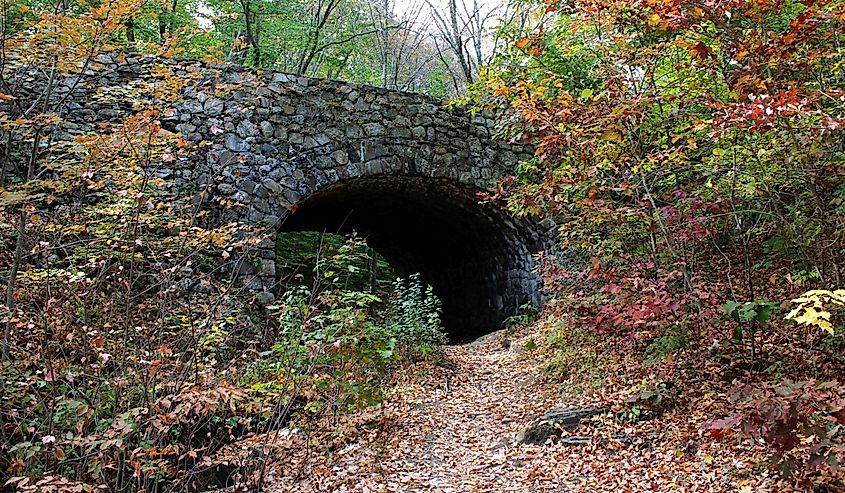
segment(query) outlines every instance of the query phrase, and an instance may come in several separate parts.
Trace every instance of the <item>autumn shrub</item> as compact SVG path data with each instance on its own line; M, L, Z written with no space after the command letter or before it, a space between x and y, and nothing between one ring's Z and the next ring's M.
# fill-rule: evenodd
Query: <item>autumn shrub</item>
M43 10L30 19L30 30L3 31L3 93L0 99L0 133L5 144L0 173L0 229L4 291L0 319L3 325L0 385L0 482L23 491L93 491L106 484L115 491L196 489L199 485L226 486L207 479L206 471L220 464L214 455L226 445L257 430L272 429L285 422L283 403L292 400L290 393L238 386L236 375L268 341L272 326L259 318L254 295L234 284L230 275L247 258L260 235L237 223L206 229L200 208L185 192L171 190L158 171L177 168L205 143L191 144L161 126L192 76L177 75L171 63L150 61L150 78L90 95L108 107L116 96L131 103L105 116L91 115L88 125L72 125L63 119L75 111L69 93L89 90L91 81L112 69L96 60L132 56L110 51L122 49L120 33L140 6L137 2L105 3ZM160 52L167 55L172 46L166 43Z
M842 385L839 306L835 292L843 284L842 261L845 256L845 218L843 214L845 101L841 39L845 10L842 2L758 1L708 4L686 1L587 1L546 3L531 12L536 23L531 33L502 29L512 43L496 57L476 88L480 107L504 106L503 131L513 139L533 142L537 153L500 184L498 195L517 214L554 216L560 228L560 253L546 256L541 268L549 298L547 312L561 321L569 343L556 345L564 369L574 368L579 342L586 356L598 347L603 361L618 361L604 379L605 393L619 399L645 376L657 375L691 406L707 400L695 391L704 381L726 393L733 380L749 383L716 413L735 416L730 429L743 429L772 450L783 471L832 463L841 450L840 423L836 420ZM824 386L788 382L792 381L833 380ZM571 337L587 331L600 341ZM788 320L780 312L794 298Z
M784 477L797 472L803 474L825 468L837 471L845 457L845 393L837 382L820 383L811 380L800 382L785 381L777 384L760 383L741 385L731 390L729 397L736 413L708 424L714 438L723 439L730 433L741 433L752 441L764 444L772 451L771 462Z

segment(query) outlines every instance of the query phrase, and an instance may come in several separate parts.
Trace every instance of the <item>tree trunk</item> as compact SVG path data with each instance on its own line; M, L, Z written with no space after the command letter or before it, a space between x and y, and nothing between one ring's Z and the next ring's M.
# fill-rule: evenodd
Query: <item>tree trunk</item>
M126 36L128 42L133 43L136 41L135 29L135 25L134 18L130 18L125 22Z
M464 51L464 47L461 30L458 23L456 0L449 0L449 8L450 20L452 25L453 45L460 65L466 78L467 83L472 83L473 79L471 69L466 58Z

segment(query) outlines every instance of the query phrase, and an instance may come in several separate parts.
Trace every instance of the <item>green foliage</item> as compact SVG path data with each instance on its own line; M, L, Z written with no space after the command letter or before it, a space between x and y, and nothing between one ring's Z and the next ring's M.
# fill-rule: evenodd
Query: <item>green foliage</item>
M663 412L672 405L675 398L674 394L668 389L665 383L659 383L644 381L632 386L629 390L629 395L616 413L617 420L627 423L636 423L646 419L650 419Z
M344 254L348 259L343 265L333 267L333 271L342 272L348 274L343 281L348 289L363 291L375 289L376 292L385 291L389 286L389 280L394 276L393 271L389 264L383 257L379 256L375 268L375 272L370 272L372 259L369 257L374 253L366 243L356 236L348 237L327 233L322 234L310 231L282 232L277 235L276 246L276 256L277 272L283 284L291 285L302 284L312 286L315 280L314 275L319 257L330 257L341 254L341 249L349 250L352 255ZM376 286L370 286L371 274L375 275Z
M314 264L315 288L298 287L285 292L275 310L279 325L277 340L270 352L265 353L262 360L253 364L244 383L255 387L277 391L294 387L307 389L302 394L301 416L334 415L336 411L349 411L372 405L381 400L387 378L396 364L437 354L447 341L440 325L440 303L429 287L423 288L418 275L412 275L408 280L396 279L393 284L394 290L385 307L379 295L358 289L357 283L349 281L368 260L366 244L353 235L330 246L324 245L316 251Z
M594 334L587 330L577 328L571 329L564 323L560 322L555 329L549 331L542 346L548 354L544 368L544 372L552 378L561 381L566 381L567 391L574 395L588 393L603 386L608 373L608 361L602 353L598 338Z
M539 311L532 303L527 303L519 306L519 314L508 317L503 321L503 326L510 331L519 326L531 324L537 320L539 316Z
M368 308L380 299L368 293L349 291L326 290L313 297L309 290L299 289L285 293L277 314L280 322L278 339L269 356L270 363L264 368L275 373L275 388L297 385L305 388L303 409L310 415L352 410L371 405L380 400L386 374L395 358L394 352L395 340L369 317Z
M645 360L648 363L654 363L666 358L687 347L688 343L688 337L684 335L672 334L674 335L664 335L659 337L648 345L644 350Z
M761 324L766 324L770 319L774 313L780 311L780 304L764 299L745 302L740 302L730 301L723 304L721 308L724 314L736 322L745 322L754 321Z
M431 355L437 355L440 347L448 341L442 327L440 319L441 311L441 303L434 293L431 286L423 287L418 274L412 274L407 280L398 278L393 283L393 296L390 300L387 311L387 329L396 339L403 353L411 359L426 358Z

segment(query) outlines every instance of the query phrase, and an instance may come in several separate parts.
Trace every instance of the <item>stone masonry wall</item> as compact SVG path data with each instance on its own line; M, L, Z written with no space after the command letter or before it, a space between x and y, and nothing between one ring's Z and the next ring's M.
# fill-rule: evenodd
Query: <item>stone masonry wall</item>
M239 221L261 226L271 233L283 227L294 205L304 203L325 188L372 177L417 178L432 179L431 183L453 183L462 190L489 190L521 160L531 158L530 148L497 140L492 113L484 112L473 116L460 109L447 109L439 102L422 95L389 91L379 88L268 72L258 73L235 66L208 66L194 62L167 62L177 73L194 78L175 112L161 123L193 142L205 142L203 149L192 162L159 166L154 172L183 191L211 191L202 200L213 222ZM484 256L454 266L455 275L480 276L479 269L490 269L485 279L477 280L479 295L455 292L449 295L486 305L473 311L488 310L490 325L515 312L517 304L536 300L537 283L531 273L531 255L544 241L536 229L487 206L474 213L472 198L451 196L448 187L435 187L439 195L431 199L461 206L448 209L484 218L497 229L497 250L486 249ZM149 68L159 62L150 58L124 57L102 54L81 81L59 80L73 100L64 128L69 138L104 120L115 121L132 110L131 101L120 101L119 87L156 79ZM272 301L275 278L273 239L261 243L251 259L239 269L245 283L266 302ZM400 197L383 205L402 208ZM385 196L384 190L372 189L373 197ZM414 202L415 208L427 208L426 203ZM228 201L237 205L230 208L219 205ZM383 237L389 243L389 232L381 231ZM416 185L422 194L426 185ZM380 188L391 182L381 180ZM472 244L470 235L463 240Z

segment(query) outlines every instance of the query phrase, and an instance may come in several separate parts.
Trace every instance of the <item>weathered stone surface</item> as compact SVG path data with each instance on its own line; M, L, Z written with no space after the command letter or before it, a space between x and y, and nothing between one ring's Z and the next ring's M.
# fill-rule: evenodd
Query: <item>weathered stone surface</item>
M255 124L248 120L243 120L238 123L237 128L237 133L240 137L245 138L256 136L258 133L258 129Z
M502 340L504 338L505 332L504 330L498 330L485 335L478 338L471 343L473 345L482 345Z
M259 264L257 268L257 274L260 276L275 276L275 259L261 259Z
M249 146L242 138L235 134L227 134L225 138L224 143L225 147L232 151L239 152L247 150Z
M204 113L208 116L216 116L222 113L224 109L225 103L219 99L215 98L206 99L203 105L203 109Z
M261 127L261 131L265 139L269 139L273 137L275 132L275 128L271 122L265 120L260 123Z
M164 127L199 145L189 157L150 171L208 210L201 216L209 227L237 221L262 228L271 236L279 227L362 233L404 276L419 271L444 300L444 318L451 329L470 327L486 333L525 303L538 301L538 282L533 273L532 253L544 247L546 237L525 221L515 219L493 204L480 204L478 193L491 190L512 170L518 156L529 157L532 149L495 140L491 114L473 118L461 109L450 110L429 97L352 84L273 73L255 73L236 66L167 62L174 69L199 75L188 83L173 115L161 119ZM121 119L132 105L102 104L95 92L131 83L139 78L154 79L152 57L129 65L109 55L108 67L94 71L90 83L76 85L57 80L59 87L74 87L74 110L64 117L63 130L69 137L93 130L98 118ZM275 273L271 258L253 256L243 262L229 261L233 269L241 268L241 283L257 291L272 294Z
M574 431L584 420L606 412L606 409L598 408L567 407L551 409L542 416L538 418L516 436L516 442L530 444L541 444L546 442L549 438L560 437L566 432ZM578 444L585 437L568 437L573 439L571 445ZM586 437L588 444L590 437Z

